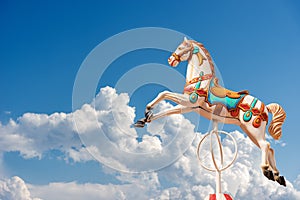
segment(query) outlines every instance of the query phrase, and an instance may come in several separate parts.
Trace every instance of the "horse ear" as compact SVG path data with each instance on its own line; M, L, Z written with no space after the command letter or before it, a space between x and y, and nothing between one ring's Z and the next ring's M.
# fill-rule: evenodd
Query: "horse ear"
M184 38L184 42L188 47L191 46L191 41L189 40L185 37Z

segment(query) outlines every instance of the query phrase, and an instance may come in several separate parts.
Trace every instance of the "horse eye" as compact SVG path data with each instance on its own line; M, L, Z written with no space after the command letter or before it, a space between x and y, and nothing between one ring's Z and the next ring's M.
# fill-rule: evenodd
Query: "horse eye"
M178 50L182 50L183 48L184 47L179 47Z

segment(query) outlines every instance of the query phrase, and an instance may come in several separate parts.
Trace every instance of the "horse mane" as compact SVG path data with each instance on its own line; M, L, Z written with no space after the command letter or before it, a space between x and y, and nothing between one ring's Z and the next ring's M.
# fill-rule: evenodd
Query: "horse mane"
M207 57L209 63L213 76L215 75L214 64L211 57L209 52L208 51L204 46L203 44L193 40L190 41L200 47L203 52L204 52L206 57Z

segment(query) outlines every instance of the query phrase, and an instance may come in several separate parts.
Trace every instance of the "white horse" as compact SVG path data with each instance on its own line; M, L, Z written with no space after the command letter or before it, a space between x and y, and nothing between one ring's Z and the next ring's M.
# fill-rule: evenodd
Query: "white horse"
M279 175L274 155L274 150L270 147L270 143L265 140L265 132L268 121L268 112L272 113L273 117L268 130L271 136L276 140L280 139L282 132L282 125L286 116L285 112L279 104L273 103L266 105L256 98L248 94L248 91L233 92L218 85L218 80L215 75L214 64L208 51L204 48L203 44L184 38L184 41L179 45L174 53L169 57L168 62L172 67L176 67L180 61L188 61L186 76L186 82L183 94L174 93L167 91L162 92L152 101L146 107L145 114L145 118L138 120L135 124L136 127L144 127L145 123L148 123L159 118L173 114L179 114L194 111L210 120L214 120L214 130L217 130L217 126L218 122L222 122L230 124L237 124L246 133L256 146L260 148L262 152L262 157L261 166L263 174L269 179L277 182L282 185L286 186L284 177ZM154 114L152 111L153 107L163 100L170 100L174 102L178 105L170 109Z

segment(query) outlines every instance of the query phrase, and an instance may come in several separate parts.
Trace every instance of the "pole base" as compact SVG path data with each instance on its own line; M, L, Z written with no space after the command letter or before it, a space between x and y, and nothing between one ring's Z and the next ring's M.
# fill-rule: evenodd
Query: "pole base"
M217 195L215 194L211 194L204 200L233 200L233 199L229 194L225 194L221 193Z

